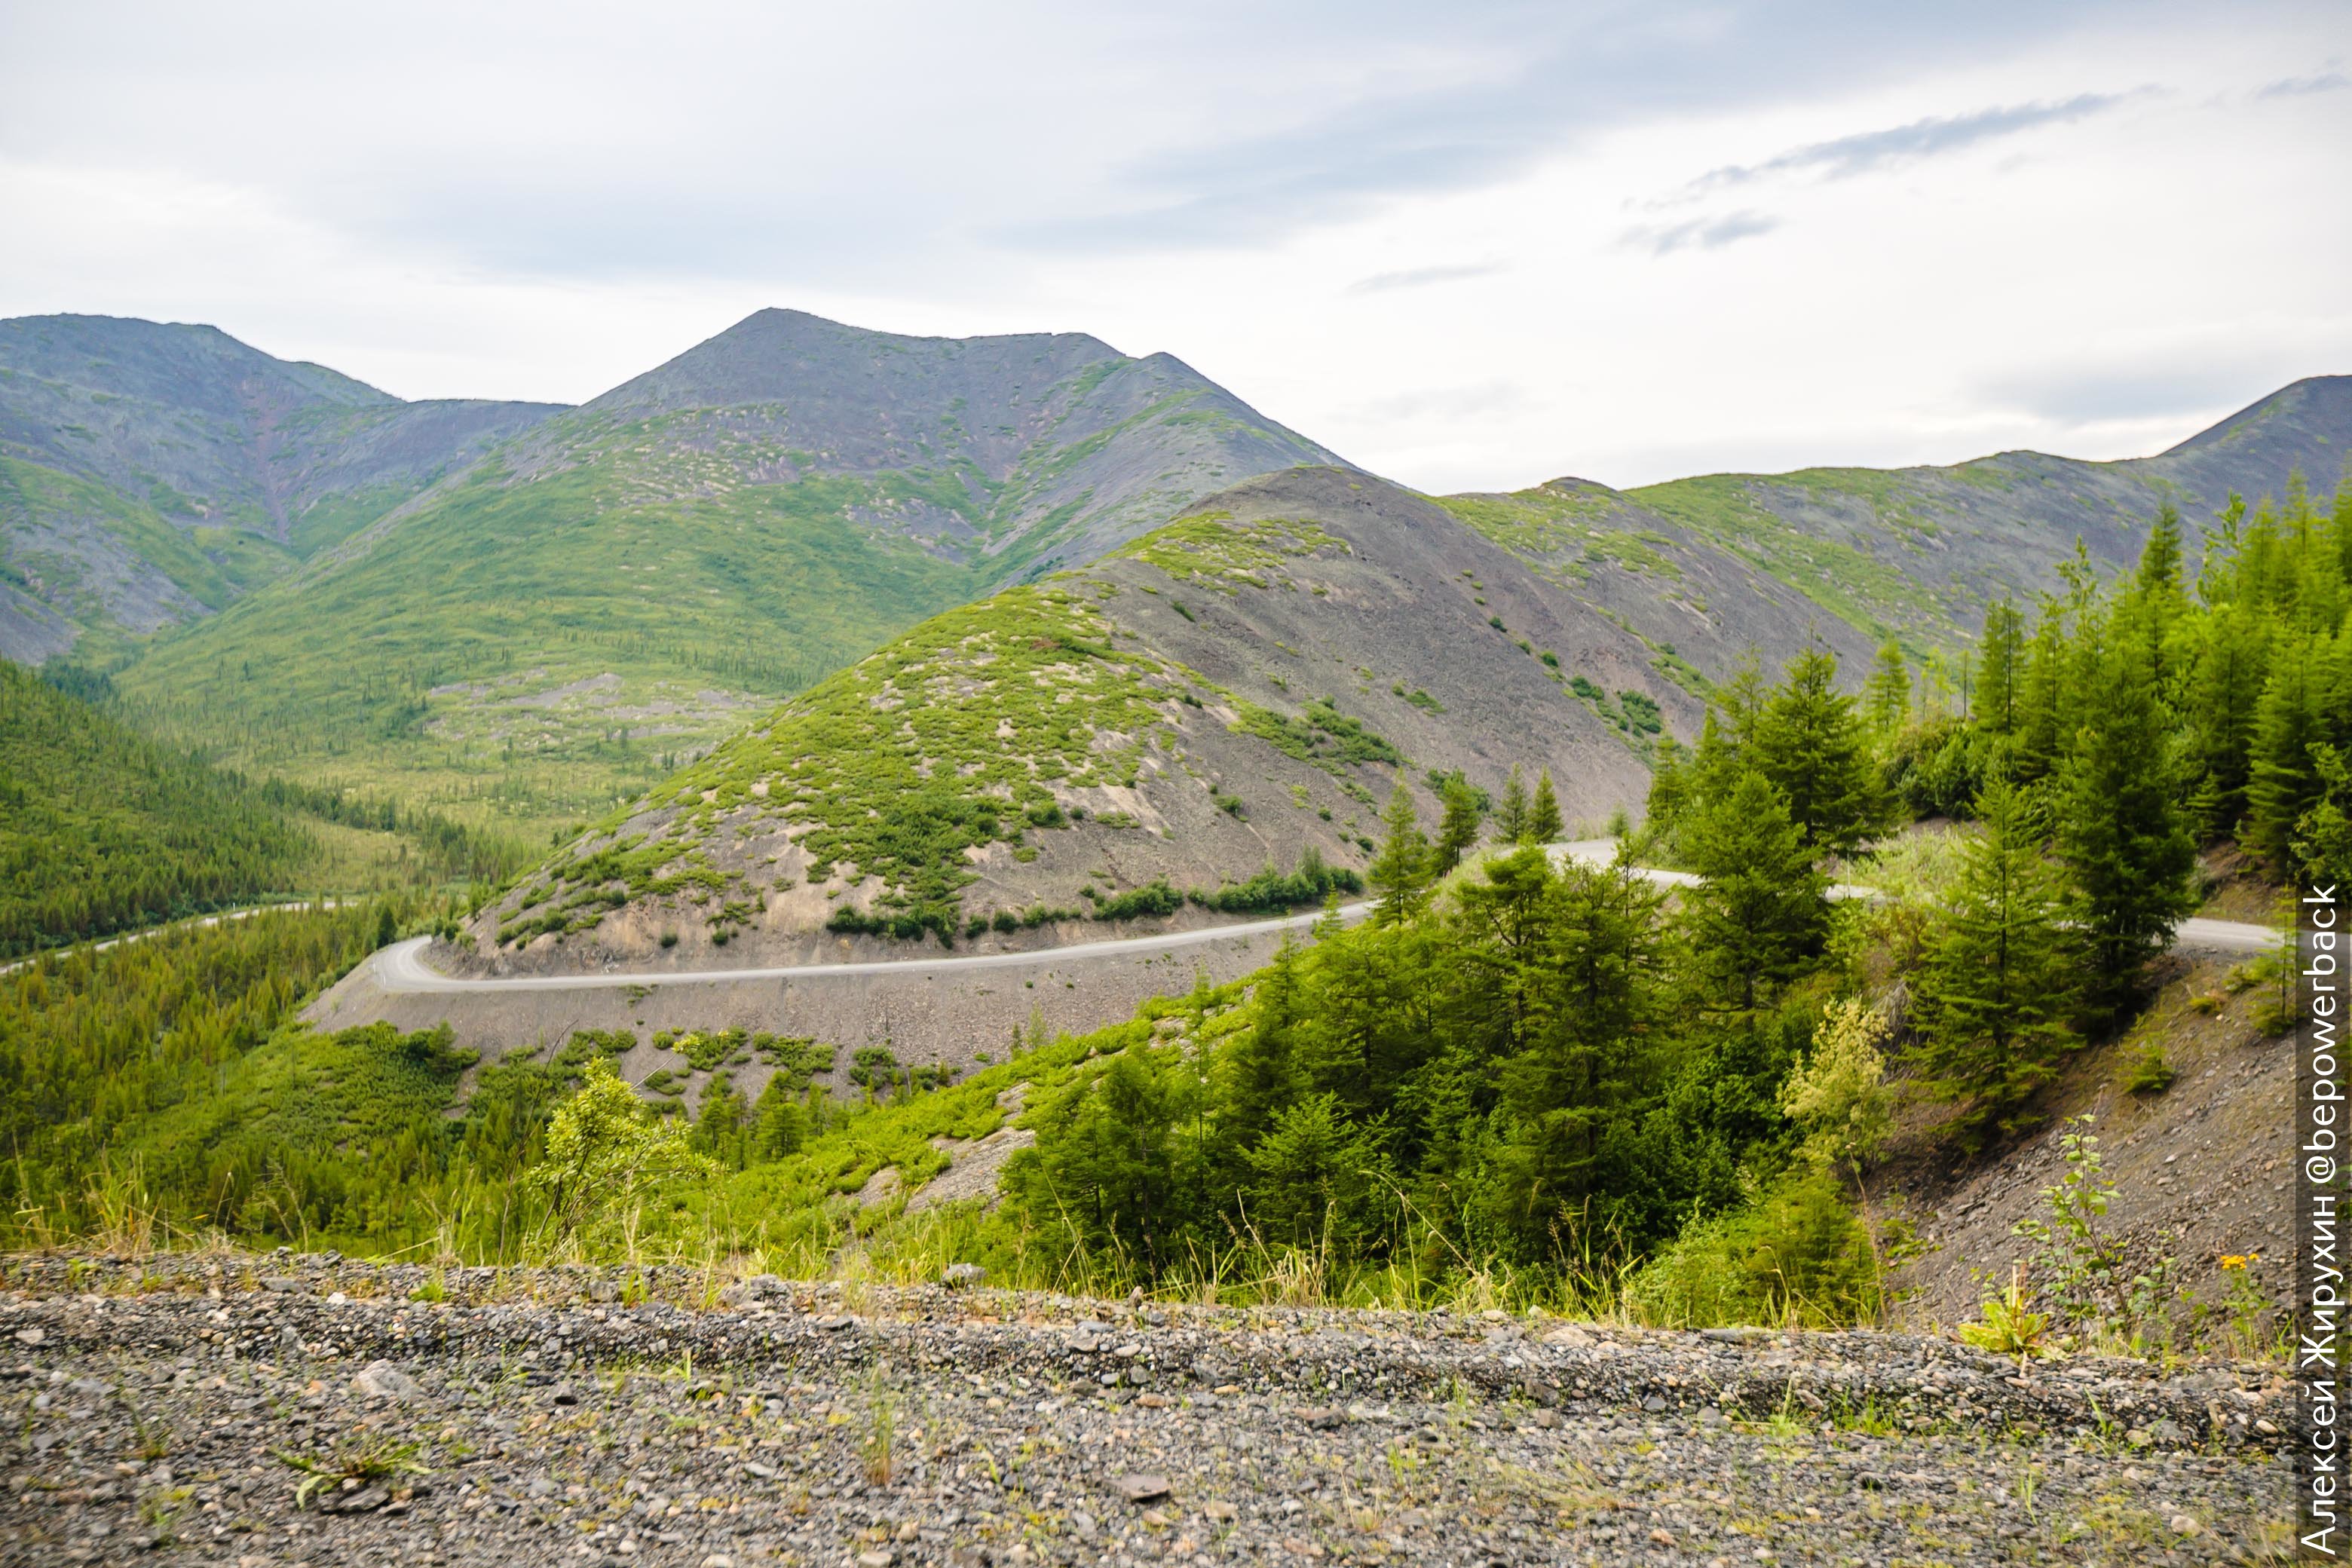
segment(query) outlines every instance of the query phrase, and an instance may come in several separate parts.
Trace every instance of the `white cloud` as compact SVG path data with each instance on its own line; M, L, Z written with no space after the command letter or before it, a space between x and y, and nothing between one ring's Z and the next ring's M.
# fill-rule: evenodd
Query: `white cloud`
M2293 375L2352 368L2352 317L2339 279L2352 217L2314 195L2340 185L2352 94L2332 89L2351 26L2339 5L2209 8L1990 0L1942 10L1817 0L1648 6L1292 7L774 8L742 2L681 27L640 8L15 6L0 16L0 209L11 214L0 313L74 310L210 321L274 353L318 360L404 395L587 398L767 304L909 332L1087 330L1134 353L1166 349L1360 462L1423 488L1498 488L1570 471L1624 484L1705 468L1948 460L2012 444L2115 455L2161 446ZM1662 190L1696 197L1627 233ZM1693 192L1708 170L1750 174Z

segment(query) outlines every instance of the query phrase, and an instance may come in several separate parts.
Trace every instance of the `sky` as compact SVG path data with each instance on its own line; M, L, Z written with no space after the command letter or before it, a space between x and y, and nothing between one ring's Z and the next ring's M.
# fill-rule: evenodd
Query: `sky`
M1360 465L1427 491L1510 489L1570 474L1625 487L1698 472L1951 461L2018 446L2097 458L2153 453L2298 376L2352 372L2352 5L1790 0L1255 4L749 5L165 5L0 3L0 317L71 310L210 323L280 357L319 361L401 395L584 400L769 305L906 333L1088 331L1130 354L1168 352Z

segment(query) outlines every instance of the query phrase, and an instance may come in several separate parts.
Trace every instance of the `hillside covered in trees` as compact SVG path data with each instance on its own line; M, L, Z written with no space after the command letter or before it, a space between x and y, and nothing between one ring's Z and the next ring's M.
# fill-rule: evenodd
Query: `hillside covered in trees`
M251 787L194 757L142 737L98 708L18 666L0 663L0 957L151 923L289 889L319 853L315 839Z

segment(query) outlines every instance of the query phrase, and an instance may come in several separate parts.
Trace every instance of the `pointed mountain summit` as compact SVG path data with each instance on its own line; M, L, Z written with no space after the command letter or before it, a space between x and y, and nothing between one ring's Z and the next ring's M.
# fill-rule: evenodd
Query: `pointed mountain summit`
M408 788L463 796L496 771L505 807L534 826L601 815L782 698L843 667L929 614L1114 551L1214 491L1267 471L1340 461L1165 354L1135 359L1082 334L927 338L868 331L795 311L765 310L580 407L555 415L377 521L221 621L157 646L121 682L165 724L254 771L321 779L390 771Z

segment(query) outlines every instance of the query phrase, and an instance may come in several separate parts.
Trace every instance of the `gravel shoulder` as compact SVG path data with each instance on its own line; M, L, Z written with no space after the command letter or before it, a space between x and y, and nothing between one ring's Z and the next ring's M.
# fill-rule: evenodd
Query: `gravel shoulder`
M2289 1404L2268 1368L2083 1360L2019 1368L1945 1342L1891 1334L1675 1333L1470 1315L1143 1305L990 1290L814 1285L684 1270L446 1270L223 1253L131 1260L19 1257L0 1267L0 1389L12 1426L0 1543L7 1563L367 1563L992 1564L1219 1561L1454 1564L2124 1563L2279 1561L2288 1477L2276 1451Z

